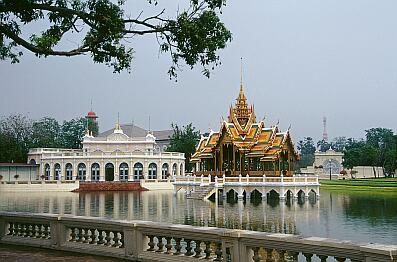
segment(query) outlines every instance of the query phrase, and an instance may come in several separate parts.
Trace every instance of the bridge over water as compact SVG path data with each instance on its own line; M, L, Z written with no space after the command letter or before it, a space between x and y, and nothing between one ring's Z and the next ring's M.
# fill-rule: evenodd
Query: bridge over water
M264 201L274 191L279 197L280 201L288 197L295 198L303 197L307 198L310 193L314 193L316 197L320 196L318 176L311 176L305 175L301 176L297 175L289 177L279 176L281 177L268 177L264 175L260 177L257 176L253 177L248 175L242 176L228 177L224 175L221 177L187 175L174 177L173 185L175 194L180 190L184 190L188 197L200 199L206 199L214 195L217 200L219 196L224 197L229 193L236 194L238 199L250 198L255 192L260 194Z

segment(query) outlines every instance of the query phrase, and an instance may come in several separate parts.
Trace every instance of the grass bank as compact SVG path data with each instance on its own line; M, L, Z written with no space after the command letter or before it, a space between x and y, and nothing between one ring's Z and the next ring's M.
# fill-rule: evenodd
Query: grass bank
M355 190L370 191L368 190L375 191L382 191L397 192L397 178L370 178L366 179L360 179L338 180L320 180L321 188L332 189L344 189Z

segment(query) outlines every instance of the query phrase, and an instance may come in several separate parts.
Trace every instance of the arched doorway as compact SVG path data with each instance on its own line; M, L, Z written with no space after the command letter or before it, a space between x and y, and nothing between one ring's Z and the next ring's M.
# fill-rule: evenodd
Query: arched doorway
M79 165L78 163L78 172L77 179L80 181L85 181L86 179L86 165L84 163L80 163Z
M108 181L114 181L114 165L111 163L107 163L105 166L105 180Z
M128 168L129 170L128 164L123 162L123 163L120 164L119 169L119 176L120 176L119 180L122 181L128 181Z
M157 165L155 163L151 163L149 166L148 179L157 179Z
M162 179L167 179L169 175L169 167L167 163L164 163L162 166Z
M100 167L98 163L93 163L91 167L91 181L99 181L100 179Z
M45 169L44 167L45 173L44 171L45 175L44 176L45 180L50 180L50 166L49 164L45 164Z
M134 180L137 181L141 179L143 179L143 166L140 162L134 164Z
M56 163L54 166L54 180L61 180L61 167L59 163Z
M67 163L65 167L65 179L68 180L72 180L73 178L73 170L72 165L71 163Z

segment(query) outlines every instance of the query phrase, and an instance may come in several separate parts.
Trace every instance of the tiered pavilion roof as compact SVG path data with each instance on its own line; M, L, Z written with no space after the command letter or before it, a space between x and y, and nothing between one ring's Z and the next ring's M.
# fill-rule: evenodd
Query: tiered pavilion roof
M257 122L253 105L249 106L244 91L243 85L241 81L240 90L235 105L230 107L228 119L223 121L218 132L211 131L207 137L202 137L190 161L198 163L195 170L211 172L217 175L224 173L233 175L249 173L257 175L262 174L274 175L287 174L292 175L293 163L299 157L291 140L290 134L290 130L283 132L279 131L278 123L270 127L266 127L263 120Z

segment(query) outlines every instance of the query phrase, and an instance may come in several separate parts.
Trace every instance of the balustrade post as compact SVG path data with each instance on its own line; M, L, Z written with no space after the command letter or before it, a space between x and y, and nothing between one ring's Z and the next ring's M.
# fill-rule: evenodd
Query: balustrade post
M124 241L123 245L125 248L125 256L137 256L138 254L137 245L142 244L143 240L144 239L137 239L135 234L135 230L133 229L129 229L129 228L123 230L123 237Z
M263 183L266 183L266 175L264 173L263 178Z
M246 182L248 185L249 181L249 175L247 173L246 178Z
M201 174L201 184L205 183L204 182L204 176L205 175Z
M217 187L218 183L218 178L219 177L215 176L215 187Z
M7 224L4 219L0 218L0 239L4 236L6 235L7 227L6 229Z
M306 185L307 183L307 174L304 175L304 181Z
M239 181L238 179L239 183L241 183L241 182L242 177L240 173L239 177Z

